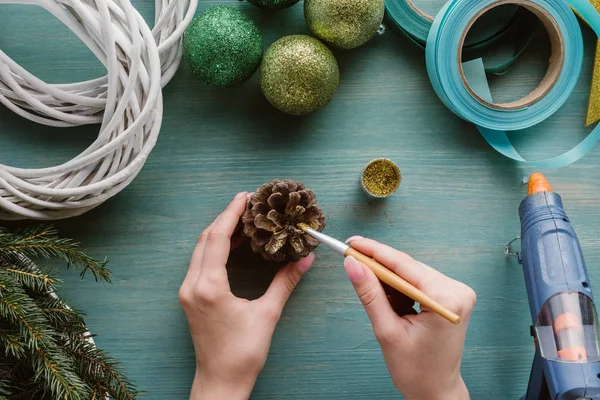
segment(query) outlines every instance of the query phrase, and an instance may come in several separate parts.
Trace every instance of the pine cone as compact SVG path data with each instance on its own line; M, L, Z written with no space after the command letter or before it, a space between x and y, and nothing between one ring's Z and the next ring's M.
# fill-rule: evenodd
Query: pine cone
M320 232L325 227L325 217L322 211L316 204L316 196L311 190L305 189L304 184L288 180L276 180L263 185L251 196L242 219L244 234L251 239L251 247L254 252L261 254L266 260L281 261L297 261L301 258L307 256L318 246L319 242L297 227L298 223L303 223Z

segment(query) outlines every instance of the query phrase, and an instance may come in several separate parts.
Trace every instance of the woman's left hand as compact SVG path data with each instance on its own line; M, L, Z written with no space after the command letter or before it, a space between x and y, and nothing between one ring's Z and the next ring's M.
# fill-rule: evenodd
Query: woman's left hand
M256 380L266 361L273 333L287 300L305 272L311 267L314 258L312 254L296 263L289 264L279 270L265 294L258 299L251 301L233 296L229 285L226 265L232 245L232 238L248 199L248 194L244 192L238 194L223 213L202 233L194 251L188 272L178 294L187 318L196 354L196 374L190 398L206 400L226 399L231 400L248 399Z

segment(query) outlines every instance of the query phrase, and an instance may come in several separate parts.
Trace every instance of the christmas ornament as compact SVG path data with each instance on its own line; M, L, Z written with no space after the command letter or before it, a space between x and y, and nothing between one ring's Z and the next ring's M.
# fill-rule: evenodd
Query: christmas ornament
M344 49L351 49L362 45L372 38L380 28L384 15L384 0L304 0L304 13L306 22L311 31L318 37L330 45Z
M306 189L302 183L286 180L277 180L277 179L263 185L252 195L242 218L243 225L243 233L250 238L250 244L253 251L262 255L266 260L283 261L297 261L301 258L307 256L318 246L319 242L299 228L298 224L302 223L318 231L322 231L325 225L325 217L322 211L316 204L316 195L310 190Z
M251 77L257 70L261 60L263 49L263 42L261 34L253 21L238 9L227 6L213 6L200 15L195 17L186 31L184 39L184 55L192 72L204 83L209 86L226 87L241 83Z
M339 71L337 61L329 49L321 42L311 37L303 35L294 35L281 38L268 48L261 65L260 76L262 91L269 102L278 109L284 112L295 115L304 115L315 111L327 105L334 95L339 83Z
M51 167L32 169L18 168L0 164L0 219L57 219L79 215L99 205L122 190L137 176L157 141L162 118L161 61L155 38L142 17L128 1L114 2L106 0L87 1L83 0L14 0L45 7L77 34L83 42L90 45L107 69L108 77L77 84L47 86L0 53L0 101L15 112L37 122L55 126L69 126L90 123L89 115L82 114L78 105L82 101L99 106L103 114L98 138L86 149L72 160ZM14 85L28 88L19 91L15 98L5 89ZM83 98L66 90L85 90L89 97ZM36 90L37 86L49 90L51 94ZM3 64L8 63L8 71ZM176 35L170 38L177 41Z
M300 0L247 0L252 4L260 8L273 10L276 9L280 9L287 8L297 3Z
M110 271L105 267L106 261L98 261L79 251L77 244L67 239L57 237L55 232L47 227L39 227L19 232L9 232L0 227L0 314L0 346L3 350L0 359L0 399L70 400L95 399L134 400L139 393L134 384L121 372L117 362L96 347L79 311L72 309L55 295L55 289L62 282L52 274L51 269L38 264L35 260L56 258L82 270L82 275L87 271L92 272L96 280L110 281Z

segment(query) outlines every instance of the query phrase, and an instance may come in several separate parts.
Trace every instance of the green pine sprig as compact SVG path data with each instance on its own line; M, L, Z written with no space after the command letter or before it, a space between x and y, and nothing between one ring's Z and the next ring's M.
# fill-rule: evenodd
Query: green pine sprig
M110 282L111 275L110 270L106 268L107 260L100 261L93 258L78 250L78 244L70 239L60 238L56 235L56 231L51 226L37 226L20 232L12 233L3 228L0 228L0 254L5 261L9 263L18 263L22 257L33 259L40 258L50 259L55 258L61 259L68 262L70 266L80 268L82 277L90 270L96 280L104 280Z
M71 308L55 295L55 289L62 283L51 268L38 265L37 260L59 258L80 269L82 277L90 270L96 279L110 282L110 271L106 267L106 260L98 261L78 250L78 244L68 239L59 238L51 227L38 227L19 232L12 233L0 227L0 399L39 400L104 400L108 398L116 400L132 400L141 394L134 385L121 371L117 362L89 341L91 335L85 325L82 312Z
M99 393L103 396L109 395L111 398L133 400L131 393L135 391L135 387L131 381L120 373L120 367L118 363L101 350L88 341L74 340L69 340L64 343L64 351L72 357L79 373L83 376L96 377L96 379L86 381L93 388L95 393Z

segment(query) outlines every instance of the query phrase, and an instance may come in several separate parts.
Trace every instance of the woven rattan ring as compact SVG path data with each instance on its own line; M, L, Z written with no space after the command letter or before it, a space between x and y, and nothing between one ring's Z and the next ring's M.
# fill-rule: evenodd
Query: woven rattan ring
M98 80L71 85L46 85L13 62L0 52L0 97L6 105L6 100L16 108L31 116L33 120L55 126L68 126L91 122L78 120L86 115L80 105L87 104L90 118L96 107L102 110L100 131L96 140L78 156L63 164L49 168L29 169L16 168L0 164L0 219L58 219L79 215L97 206L126 187L140 171L157 140L162 119L161 62L157 45L150 28L128 0L0 0L0 3L15 3L36 4L48 10L74 32L92 51L107 69L107 76ZM103 88L106 97L68 95L73 87L85 93L81 85L86 85L91 93Z
M19 115L36 122L50 126L65 127L101 123L108 96L108 76L88 81L59 85L46 83L31 74L0 50L0 102ZM171 79L180 65L183 51L183 33L191 21L197 8L198 0L156 0L155 17L155 25L152 33L158 46L161 63L161 86L165 86ZM71 28L76 27L74 31L90 48L98 57L102 57L102 47L85 40L86 32L79 29L73 18L78 16L64 8L74 1L58 1L0 0L0 4L7 3L38 4L54 13L61 21ZM87 7L92 7L91 12L99 12L92 1L81 3ZM114 3L119 7L125 1L105 1L111 8ZM98 39L103 42L103 36Z

